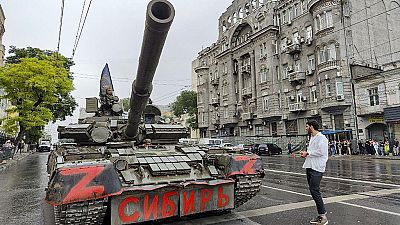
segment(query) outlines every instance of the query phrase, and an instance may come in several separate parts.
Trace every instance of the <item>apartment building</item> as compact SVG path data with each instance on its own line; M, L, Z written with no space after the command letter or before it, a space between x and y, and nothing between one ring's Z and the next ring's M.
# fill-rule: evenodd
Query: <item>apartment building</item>
M349 0L345 1L335 0L235 0L219 18L219 36L217 41L201 51L197 57L194 70L197 75L197 82L200 137L238 135L243 136L296 135L305 133L304 127L307 120L314 119L320 121L324 129L351 130L354 136L358 137L357 121L354 92L354 74L364 70L351 70L352 66L358 65L382 71L386 65L400 60L400 26L395 26L399 21L400 6L397 1L381 0L363 1Z
M5 16L1 5L0 3L0 66L3 66L4 64L5 47L4 47L2 39L5 32L5 28L4 24L5 20Z

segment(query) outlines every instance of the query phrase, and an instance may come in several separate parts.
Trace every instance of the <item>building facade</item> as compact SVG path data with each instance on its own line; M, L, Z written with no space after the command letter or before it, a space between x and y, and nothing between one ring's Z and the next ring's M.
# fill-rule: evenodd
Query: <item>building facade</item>
M3 66L4 64L5 46L3 44L3 36L5 32L5 25L4 27L5 19L5 15L2 8L1 3L0 5L0 66Z
M381 71L387 65L400 60L400 26L395 25L399 22L400 6L398 1L314 0L234 0L219 19L219 38L215 43L199 52L196 65L199 117L200 137L237 135L244 136L267 136L304 134L305 121L312 119L320 121L324 129L342 130L346 129L353 130L353 136L358 136L353 77L351 65L361 65Z

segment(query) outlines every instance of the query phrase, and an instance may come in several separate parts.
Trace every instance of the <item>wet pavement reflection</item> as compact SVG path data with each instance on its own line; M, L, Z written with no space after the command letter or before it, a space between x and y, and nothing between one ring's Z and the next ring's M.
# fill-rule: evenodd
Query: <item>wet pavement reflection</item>
M31 224L43 224L42 208L43 200L45 195L44 191L47 183L47 177L46 168L47 154L33 154L18 162L3 171L0 172L0 224L14 225Z

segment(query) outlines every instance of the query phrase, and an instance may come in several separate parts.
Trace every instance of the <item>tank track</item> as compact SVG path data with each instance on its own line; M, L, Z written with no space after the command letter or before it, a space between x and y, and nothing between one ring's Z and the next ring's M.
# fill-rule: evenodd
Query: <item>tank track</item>
M54 207L55 221L55 225L65 225L70 224L79 225L83 225L102 224L106 212L108 199L104 197L103 199L99 199L81 202L62 205Z
M261 176L260 174L256 174L254 175L240 175L236 177L235 190L235 209L249 200L253 197L260 191L261 180Z

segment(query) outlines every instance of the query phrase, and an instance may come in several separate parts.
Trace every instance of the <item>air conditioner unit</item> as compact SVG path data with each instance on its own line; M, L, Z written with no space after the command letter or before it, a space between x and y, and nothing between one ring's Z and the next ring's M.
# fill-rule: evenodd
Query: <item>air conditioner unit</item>
M329 78L328 74L325 74L325 80L328 80Z
M282 115L281 119L283 120L287 120L288 118L288 116L286 115Z
M292 40L291 39L287 39L287 43L288 45L292 44Z
M312 39L310 38L309 37L306 41L307 46L308 45L311 45L312 43Z
M292 23L292 21L290 20L288 20L287 24L289 27Z
M339 101L343 101L344 100L344 96L342 95L338 95L336 97L338 102Z
M308 70L308 75L312 75L314 72L314 70Z
M304 43L305 42L305 38L304 37L300 37L300 43Z
M293 67L292 66L288 66L288 72L293 72Z
M342 77L341 72L339 71L337 71L336 76L338 77Z
M309 84L309 86L314 86L315 84L315 82L311 81Z
M289 91L290 90L286 88L282 91L284 91L284 93L288 93Z
M305 101L303 102L307 101L307 97L306 96L302 96L302 101Z
M290 96L290 100L293 101L295 100L295 96Z
M311 110L310 114L313 115L311 116L318 115L319 114L318 110Z

